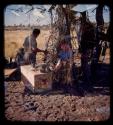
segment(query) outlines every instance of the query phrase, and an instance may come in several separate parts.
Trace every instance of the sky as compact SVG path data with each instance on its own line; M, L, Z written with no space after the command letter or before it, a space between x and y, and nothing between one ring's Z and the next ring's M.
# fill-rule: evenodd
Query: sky
M31 9L31 6L27 5L9 5L5 8L4 13L4 24L5 26L10 25L15 25L13 24L20 25L18 24L29 25L27 24L34 25L32 24L37 25L43 25L50 24L51 20L50 19L50 12L49 14L48 9L49 9L51 5L47 4L49 5L33 5L34 9L35 8L34 10L29 12L30 13L25 14L27 11ZM97 5L78 5L74 7L73 10L82 11L82 10L84 11L86 6L88 9L88 13L90 21L96 21L95 18L96 9L93 14L92 11ZM103 15L104 19L105 22L109 22L109 11L108 7L106 5L105 7L107 10L108 8L108 11L104 11ZM40 13L40 9L36 9L36 7L45 8L47 11L44 12L46 13ZM13 9L17 9L19 8L23 8L24 12L16 11ZM56 13L54 12L53 12L54 14Z

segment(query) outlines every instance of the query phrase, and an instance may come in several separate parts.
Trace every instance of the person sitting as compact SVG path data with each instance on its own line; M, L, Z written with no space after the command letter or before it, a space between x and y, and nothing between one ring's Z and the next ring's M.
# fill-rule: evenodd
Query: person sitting
M72 54L72 50L69 44L66 40L63 40L59 46L58 59L58 61L56 65L55 66L54 70L56 77L56 78L59 82L67 85L69 83L70 85L71 81L71 62Z

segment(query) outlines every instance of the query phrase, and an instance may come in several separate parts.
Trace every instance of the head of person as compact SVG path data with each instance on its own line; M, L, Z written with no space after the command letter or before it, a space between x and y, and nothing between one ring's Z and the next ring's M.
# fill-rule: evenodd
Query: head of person
M40 34L40 29L34 29L32 33L35 38Z

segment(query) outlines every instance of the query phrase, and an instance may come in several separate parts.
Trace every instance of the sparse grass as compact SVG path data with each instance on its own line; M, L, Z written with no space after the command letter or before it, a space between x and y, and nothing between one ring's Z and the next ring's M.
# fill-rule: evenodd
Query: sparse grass
M4 54L6 58L11 57L13 57L14 58L18 49L21 47L23 47L23 44L25 37L29 35L32 31L28 30L22 30L10 31L6 31L5 29L4 34L4 40L5 38L4 45L5 45L4 52L6 54ZM45 45L48 40L48 38L50 34L49 30L41 30L41 32L37 39L37 47L41 49L45 50ZM110 63L110 49L107 49L106 53L107 63ZM37 59L39 60L43 60L42 59L44 56L44 54L42 53L38 53L37 55Z
M4 45L4 53L6 54L4 54L6 58L8 57L12 57L14 58L18 49L21 47L23 47L23 44L25 37L29 35L32 31L27 30L29 31L24 30L20 31L22 30L12 31L6 31L5 29L4 34L4 40L5 38ZM41 49L45 50L45 43L47 42L49 35L49 30L45 31L47 30L41 30L41 34L38 36L37 41L37 47Z

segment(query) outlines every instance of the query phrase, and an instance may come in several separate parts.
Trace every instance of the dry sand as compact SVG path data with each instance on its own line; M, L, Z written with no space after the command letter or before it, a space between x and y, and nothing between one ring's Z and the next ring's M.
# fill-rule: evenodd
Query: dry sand
M6 82L5 84L7 87L5 94L5 116L7 120L16 121L104 121L109 119L110 115L110 97L107 95L98 94L101 92L90 93L86 94L83 96L78 96L78 94L77 93L73 95L67 94L61 94L57 91L56 93L54 92L47 94L42 95L38 94L33 95L31 94L27 94L30 92L24 93L24 86L23 82ZM77 91L75 90L74 90L75 92Z

